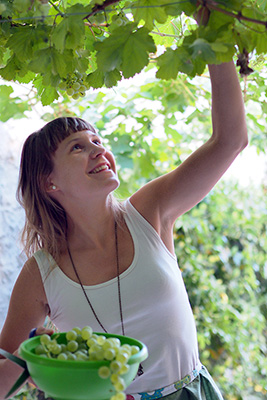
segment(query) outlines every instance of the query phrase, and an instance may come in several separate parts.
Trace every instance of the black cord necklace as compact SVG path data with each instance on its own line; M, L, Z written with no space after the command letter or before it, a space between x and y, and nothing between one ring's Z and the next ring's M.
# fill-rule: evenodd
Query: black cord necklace
M116 254L117 276L117 283L118 293L119 305L121 324L122 335L125 336L124 324L122 308L121 294L119 266L118 240L117 229L117 223L115 220L115 227L114 225L115 235L115 244ZM73 260L69 247L67 246L68 253L76 276L81 287L85 297L98 323L104 331L104 332L108 333L108 332L101 322L85 290L78 273ZM137 375L139 376L143 374L144 373L142 364L140 364L138 370Z
M120 311L121 327L122 335L125 336L124 325L122 309L121 296L120 270L119 259L118 240L117 223L115 220L115 227L114 225L115 235L115 243L116 253L117 275L118 291L119 305ZM98 317L98 316L86 292L79 276L78 272L76 268L70 251L69 246L67 246L68 251L71 263L76 276L81 287L85 297L95 317L95 318L103 330L104 332L109 333L108 332ZM140 364L138 370L137 374L138 376L143 375L144 372L142 364Z
M117 227L117 223L115 220L115 227L114 225L115 233L115 242L116 254L117 276L117 283L118 293L119 305L121 324L122 335L124 336L125 334L123 317L122 308L121 293L120 282L119 263L118 246ZM104 332L108 333L108 332L101 322L91 302L85 290L78 273L73 260L69 247L67 245L67 248L72 265L75 273L83 292L88 303L97 321L101 327L104 331Z

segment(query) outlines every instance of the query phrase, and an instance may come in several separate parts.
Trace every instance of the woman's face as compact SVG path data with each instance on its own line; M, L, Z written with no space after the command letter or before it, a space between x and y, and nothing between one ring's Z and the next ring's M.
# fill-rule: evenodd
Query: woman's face
M52 172L49 177L48 184L48 190L59 202L64 198L78 198L81 196L99 196L108 194L119 186L119 182L116 171L115 160L113 154L104 147L99 136L95 133L89 130L84 130L70 135L61 142L52 158L54 166Z

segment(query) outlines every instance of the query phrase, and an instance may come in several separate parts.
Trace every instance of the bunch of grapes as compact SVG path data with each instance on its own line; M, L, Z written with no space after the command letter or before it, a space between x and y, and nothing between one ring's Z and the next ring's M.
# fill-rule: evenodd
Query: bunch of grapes
M59 89L63 91L67 91L65 92L74 99L76 100L80 97L84 97L85 96L85 92L89 89L89 87L86 82L86 78L87 76L88 75L77 72L75 74L68 77L62 81L59 85Z
M76 327L66 333L66 344L61 344L57 342L57 336L53 338L46 334L40 335L40 343L35 349L35 354L45 357L51 358L55 358L59 360L70 360L87 361L106 360L110 361L109 366L101 366L98 371L99 376L104 379L109 378L115 390L116 394L112 396L110 400L125 400L126 396L124 392L126 385L123 377L129 370L128 361L131 355L138 353L140 350L138 346L126 344L121 344L119 338L112 338L94 334L91 327L87 326L81 329Z

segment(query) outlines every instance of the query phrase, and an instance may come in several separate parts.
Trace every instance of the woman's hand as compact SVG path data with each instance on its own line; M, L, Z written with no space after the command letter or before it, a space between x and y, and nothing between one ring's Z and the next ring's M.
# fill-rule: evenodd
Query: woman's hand
M38 336L44 334L48 334L50 337L54 332L55 331L51 328L47 328L43 326L40 326L36 328L36 331L34 336Z

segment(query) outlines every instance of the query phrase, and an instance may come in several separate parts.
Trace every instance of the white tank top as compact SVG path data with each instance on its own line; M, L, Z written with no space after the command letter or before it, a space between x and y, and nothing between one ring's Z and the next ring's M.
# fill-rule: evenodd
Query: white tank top
M125 219L134 243L134 257L131 265L120 276L122 306L125 331L126 335L142 341L148 348L149 356L147 360L142 363L144 374L136 378L126 391L129 394L152 391L170 385L184 377L200 366L198 351L195 323L179 267L176 258L168 250L155 230L141 215L133 206L128 199L125 203L126 214ZM67 277L55 263L52 256L41 250L36 252L34 256L38 264L51 312L50 318L60 331L67 331L76 326L82 327L89 324L97 333L102 331L90 308L79 284ZM118 298L117 277L104 283L85 287L88 296L101 322L109 333L122 334Z

